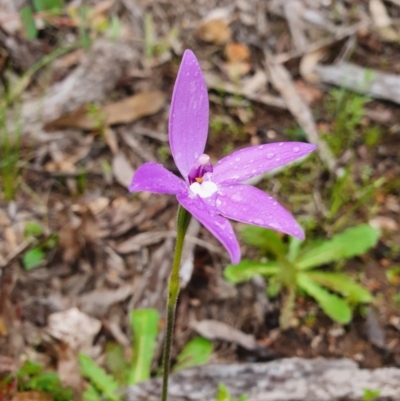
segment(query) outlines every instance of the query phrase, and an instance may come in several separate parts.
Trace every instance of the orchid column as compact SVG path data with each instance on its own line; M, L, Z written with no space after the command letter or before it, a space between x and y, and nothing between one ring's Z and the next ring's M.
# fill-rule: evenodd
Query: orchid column
M222 244L228 252L233 263L237 264L240 259L240 248L229 219L273 229L303 239L304 235L303 231L290 213L268 194L254 187L243 184L245 180L305 156L317 147L311 144L294 142L282 142L250 147L239 150L222 159L213 166L208 155L204 154L208 130L209 106L207 89L201 69L193 52L185 50L174 88L169 121L169 139L172 155L183 179L178 177L157 163L146 163L137 170L129 188L131 192L145 191L175 195L180 205L178 211L176 245L172 270L169 283L169 293L167 313L168 318L165 345L162 401L167 401L168 372L176 302L179 294L179 269L184 238L191 214L198 219Z

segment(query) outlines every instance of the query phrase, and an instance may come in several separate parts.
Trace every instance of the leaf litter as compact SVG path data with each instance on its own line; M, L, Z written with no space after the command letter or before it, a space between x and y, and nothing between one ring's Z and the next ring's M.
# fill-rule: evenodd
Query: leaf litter
M398 315L392 296L396 289L387 284L384 271L400 261L390 250L400 240L396 231L399 211L396 155L400 114L393 103L382 103L379 98L398 104L396 89L400 71L396 63L396 28L400 12L397 2L371 1L350 6L345 1L334 11L331 2L275 1L258 2L209 2L202 4L154 3L148 7L153 19L151 36L146 36L141 22L146 10L127 1L99 12L107 18L116 11L121 25L121 36L114 41L94 31L91 48L72 50L33 74L23 75L48 52L56 49L49 26L40 27L41 39L27 40L18 24L10 25L10 14L19 10L1 9L0 60L11 60L14 77L24 77L23 98L8 111L11 135L18 139L17 121L21 120L21 142L19 188L13 201L0 200L0 359L3 372L15 371L23 358L42 358L50 369L58 369L61 378L79 393L83 384L77 374L77 348L101 360L106 341L115 340L127 348L129 336L128 312L134 308L153 307L164 317L166 282L171 262L175 208L168 198L148 195L129 196L125 188L136 168L145 161L157 161L177 173L169 154L165 152L167 113L176 66L185 47L193 49L202 64L210 92L219 102L212 102L212 116L231 114L233 123L244 128L237 134L228 123L210 145L210 155L216 159L225 152L221 143L239 147L287 138L287 130L299 123L309 140L319 144L320 156L332 174L339 176L344 172L326 148L319 127L331 127L318 106L330 95L330 84L364 93L372 100L363 124L374 122L373 113L383 107L392 114L384 123L382 138L376 149L362 150L363 138L353 146L351 161L361 170L370 167L374 176L380 175L393 185L375 193L376 213L359 212L353 219L370 220L388 234L368 258L349 265L352 272L365 271L367 287L382 295L378 321L368 312L367 329L360 317L336 336L330 321L324 320L309 300L300 296L299 326L286 334L277 329L280 299L264 299L256 282L231 289L220 279L227 262L217 243L203 229L195 228L186 259L184 274L187 283L178 306L177 348L182 348L195 332L186 316L190 315L197 321L223 324L225 334L215 334L215 359L227 361L262 359L264 354L243 340L265 344L276 356L349 356L367 367L399 364ZM42 239L26 237L23 230L30 221L41 225L46 238L56 234L56 244L43 248L44 257L41 266L26 272L22 263L24 253L40 245ZM253 117L241 125L235 117L244 113L234 100L239 97L249 102ZM310 214L323 225L311 202L295 210L300 217ZM57 22L54 29L76 38L76 30ZM272 177L272 192L278 191L279 181ZM0 62L2 78L11 76ZM350 54L343 51L347 43L354 47ZM322 186L326 181L325 175L315 178ZM160 344L156 350L156 358L161 356ZM312 324L313 313L318 315L317 322ZM255 251L244 246L249 256ZM37 351L34 344L42 344L41 351ZM243 343L251 350L243 353ZM386 354L381 352L383 340Z

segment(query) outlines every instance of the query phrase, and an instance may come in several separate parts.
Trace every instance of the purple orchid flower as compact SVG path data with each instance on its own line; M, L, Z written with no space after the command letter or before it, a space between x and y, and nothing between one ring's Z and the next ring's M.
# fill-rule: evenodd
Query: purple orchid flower
M281 142L249 147L234 152L212 166L209 155L203 154L207 138L209 115L208 92L200 66L192 51L185 50L174 88L169 121L169 138L172 155L177 166L184 179L182 180L158 163L146 163L137 170L129 188L130 192L147 191L155 193L174 194L181 205L196 218L222 243L229 253L233 264L240 262L240 248L229 219L273 229L303 239L305 233L290 213L268 194L243 182L255 176L288 163L304 156L316 149L316 145L294 142Z

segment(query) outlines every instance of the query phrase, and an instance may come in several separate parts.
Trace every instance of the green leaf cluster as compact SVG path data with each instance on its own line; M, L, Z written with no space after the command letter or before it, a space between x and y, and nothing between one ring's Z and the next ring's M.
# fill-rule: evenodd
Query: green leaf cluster
M23 26L26 38L32 40L38 38L38 30L36 26L34 15L36 13L41 13L46 12L54 14L59 14L64 6L64 0L33 0L33 7L29 5L22 8L20 12L21 21Z
M79 358L82 375L89 381L89 386L83 396L84 401L97 401L104 400L117 401L122 397L117 393L117 389L122 386L135 384L150 378L155 346L159 328L159 313L153 309L141 309L132 311L130 317L130 323L133 336L133 359L127 363L122 349L119 345L111 343L106 346L106 363L109 373L89 357L81 354ZM212 343L204 338L196 337L187 344L177 358L177 362L173 369L174 373L189 367L207 363L213 350Z
M27 391L31 390L45 392L51 394L53 397L54 401L70 401L73 397L72 390L63 386L56 372L45 372L42 366L31 361L26 361L17 372L18 391Z
M32 240L33 247L24 253L22 259L22 263L25 270L31 270L41 265L45 259L47 251L53 249L56 245L58 241L57 235L53 234L49 236L43 240L42 238L44 233L42 227L39 223L35 222L28 222L25 224L24 235L27 239Z
M284 299L283 310L286 312L281 314L281 328L287 328L290 324L292 310L294 305L293 298L294 292L300 290L316 300L323 311L334 321L345 324L350 322L352 318L352 305L371 302L372 297L368 290L357 283L347 274L342 272L319 271L315 269L325 265L354 257L362 254L374 246L378 241L380 234L378 230L365 224L348 229L328 240L314 241L304 248L298 239L291 238L289 244L285 244L277 232L259 227L247 226L242 231L243 238L248 244L257 247L271 258L266 261L254 261L244 260L237 265L230 265L225 270L225 278L232 283L240 283L248 280L255 275L262 275L268 279L270 288L269 295L275 295L284 287L287 295Z

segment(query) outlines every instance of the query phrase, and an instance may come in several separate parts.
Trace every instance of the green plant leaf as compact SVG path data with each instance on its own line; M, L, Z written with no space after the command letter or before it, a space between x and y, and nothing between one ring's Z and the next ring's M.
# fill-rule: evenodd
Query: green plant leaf
M347 259L361 254L365 252L376 244L380 235L380 231L368 225L364 224L349 229L340 234L335 235L331 240L324 241L324 242L301 255L298 260L297 265L300 270L307 270L319 266L343 259Z
M63 386L59 377L56 372L41 372L36 375L32 376L28 381L24 383L23 387L27 390L33 390L40 391L48 393L52 395L55 401L66 401L71 400L73 395L71 389Z
M43 229L41 225L37 222L33 221L26 223L24 229L24 236L27 237L40 237L43 233Z
M118 383L113 377L109 375L100 367L88 356L84 354L79 354L78 358L82 375L90 381L97 390L113 401L117 401L120 397L115 393L119 387Z
M83 401L102 401L103 399L97 391L92 385L89 385L88 389L84 391L82 397Z
M228 265L224 271L224 275L227 280L232 283L238 283L250 280L254 275L272 276L276 275L279 271L279 267L275 261L267 262L258 262L246 260L242 260L238 265Z
M333 320L340 323L345 324L350 322L352 317L352 313L350 308L348 304L341 298L336 295L330 293L309 278L303 273L299 273L297 276L297 280L298 286L304 290L305 292L316 300L326 315L327 315Z
M366 388L367 389L363 389L363 401L373 401L378 398L381 394L381 390L377 389L379 390L370 389Z
M25 376L29 376L36 375L42 372L43 370L43 366L29 360L27 360L21 367L17 372L17 377L22 380Z
M112 40L116 40L120 37L121 33L121 22L118 16L116 15L112 15L111 17L109 30L108 31L108 35Z
M202 337L196 337L188 342L180 353L177 358L177 362L173 369L174 373L187 368L207 363L213 351L213 347L212 342Z
M107 368L113 376L119 383L121 385L126 385L127 379L128 365L124 357L123 351L122 347L118 344L111 342L106 344L105 350L105 354L106 364Z
M143 309L139 310L135 310L131 312L131 326L134 337L133 359L131 368L128 375L128 384L132 384L149 379L151 371L151 363L153 358L154 348L156 344L156 338L158 333L159 313L153 309Z
M220 383L218 386L218 392L216 396L215 401L235 401L233 397L230 394L228 389L224 384ZM236 400L239 401L245 401L248 399L247 395L242 395Z
M23 259L22 259L25 270L31 270L41 264L45 257L45 255L43 251L40 247L35 247L28 251L23 255Z
M332 290L339 293L344 296L348 298L351 302L360 303L366 303L371 302L372 296L369 291L360 285L355 282L350 276L344 273L318 272L313 271L304 274L308 275L306 276L315 282Z
M36 27L35 20L33 14L32 8L29 6L24 6L20 12L20 16L23 26L26 38L30 40L36 39L38 35L38 31Z
M290 262L294 262L294 261L297 257L300 251L301 246L303 242L303 241L295 237L290 237L289 244L289 248L287 258Z
M40 11L38 12L47 11L61 11L64 6L64 1L62 0L33 0L33 2L35 10Z
M282 288L282 281L279 277L275 276L268 278L268 284L266 290L266 291L268 298L275 298L281 290Z
M265 228L254 226L247 225L242 228L241 233L242 238L247 244L255 247L259 249L264 252L269 252L278 257L286 255L286 246L277 232Z
M391 285L396 285L400 284L400 266L394 266L387 270L386 270L385 274L388 281Z

